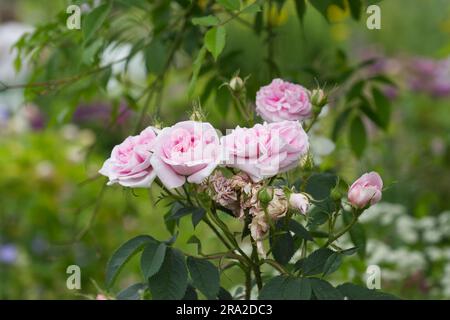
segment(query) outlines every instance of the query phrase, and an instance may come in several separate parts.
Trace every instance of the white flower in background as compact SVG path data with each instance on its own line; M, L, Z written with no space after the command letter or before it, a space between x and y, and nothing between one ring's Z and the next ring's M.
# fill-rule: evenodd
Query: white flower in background
M445 265L443 274L441 280L441 287L442 285L443 294L446 298L450 298L450 263L449 263Z
M441 231L436 229L434 230L426 230L424 231L422 236L424 241L427 243L435 244L441 241L442 237Z
M437 219L438 221L438 223L437 223L441 233L445 236L450 237L450 211L446 211L442 213L441 213Z
M65 124L61 129L61 131L60 131L63 138L68 141L73 141L77 139L79 132L79 130L77 126L73 124Z
M42 179L44 180L49 179L53 176L54 172L54 167L53 163L47 160L43 160L45 161L38 162L35 167L35 172L38 178Z
M415 219L407 215L403 215L405 216L400 216L396 221L396 230L398 237L406 243L408 244L412 244L417 242L419 238L418 232L417 232L415 223Z
M370 207L366 210L365 214L360 217L360 221L364 223L371 221L378 221L382 225L391 225L398 217L406 214L406 209L401 205L384 202L382 203L378 203Z
M439 247L431 246L429 247L424 248L425 254L431 261L436 262L445 259L445 255L443 251Z

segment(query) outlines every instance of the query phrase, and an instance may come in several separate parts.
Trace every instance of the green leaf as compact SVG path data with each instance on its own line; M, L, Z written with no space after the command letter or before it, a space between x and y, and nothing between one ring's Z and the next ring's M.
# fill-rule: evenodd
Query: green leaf
M327 212L325 212L323 208L319 206L314 206L310 211L307 218L308 219L307 226L310 231L318 227L326 222L329 218L329 216Z
M297 16L299 20L301 25L303 25L304 18L306 11L306 1L304 0L295 0L295 4Z
M361 0L351 0L347 2L349 3L350 11L352 16L355 20L359 20L361 15L362 4Z
M206 213L205 209L201 208L196 208L192 213L192 222L194 229L203 218L204 217Z
M290 276L280 275L282 276L277 276L268 281L261 290L259 297L260 300L309 300L311 296L311 287L309 279L302 278L298 278Z
M350 130L350 143L352 150L357 157L359 158L363 155L367 142L366 131L363 123L360 117L359 116L355 116L352 121L351 123Z
M358 251L357 249L358 254L361 258L362 260L365 256L366 252L366 246L367 240L364 228L363 227L360 223L357 223L353 225L353 226L350 230L350 237L354 245L358 247Z
M168 248L166 251L166 255L163 264L158 272L149 279L149 286L153 300L178 300L184 298L188 283L188 273L183 254L179 251L173 248Z
M190 214L199 208L193 207L182 207L178 209L168 218L174 220L178 220L183 217Z
M328 258L335 252L327 248L320 248L310 254L304 261L302 265L303 274L307 276L319 274L323 273L325 264L326 264Z
M384 75L378 75L368 78L368 80L376 82L380 82L380 83L392 86L397 87L397 84L389 78Z
M271 238L271 244L272 254L276 261L283 265L287 264L295 253L296 250L294 240L290 232L285 232L275 236Z
M334 252L333 254L328 257L324 265L323 270L323 276L325 276L334 272L339 268L342 262L342 254L341 254L338 252Z
M156 242L155 238L145 235L140 235L128 241L118 248L114 253L110 259L107 264L106 271L106 286L107 288L111 287L116 277L125 263L135 254L143 248L147 244L151 242Z
M208 15L208 16L201 17L197 17L192 19L192 23L195 25L206 26L214 26L220 23L220 21L217 17L212 15Z
M183 296L182 300L198 300L198 296L196 291L194 287L193 286L189 284L187 287L184 297Z
M314 278L310 278L311 285L314 296L319 300L344 300L344 297L342 293L331 285L331 284L321 279Z
M221 286L217 297L219 301L220 300L233 300L233 298L231 294L225 289L222 287Z
M240 9L240 0L216 0L216 2L220 4L224 7L229 10L235 11Z
M242 10L241 14L253 14L261 11L261 9L260 5L256 3L252 3L252 4L246 7Z
M342 129L345 125L349 116L351 113L352 109L350 108L347 109L341 113L340 113L335 122L332 133L332 139L335 143L336 142Z
M214 27L209 30L208 31L205 35L204 41L207 49L213 56L216 61L218 57L223 50L225 46L226 38L226 29L222 26L218 26L220 27Z
M202 247L200 239L194 235L193 235L188 239L187 243L190 244L196 244L197 246L197 250L198 254L202 255Z
M385 129L388 127L390 116L391 110L391 106L390 102L382 92L377 88L373 88L372 93L377 112L378 118L380 121L382 128Z
M140 263L141 265L141 270L145 280L146 280L155 274L159 271L164 260L165 256L166 249L167 247L165 243L158 243L150 242L144 249L142 254Z
M393 295L374 289L370 289L363 287L350 283L346 283L339 285L336 289L340 291L344 296L350 300L397 300L401 298L399 298Z
M143 10L148 10L148 6L147 8L148 2L145 0L116 0L114 1L125 7L137 7Z
M367 98L361 95L359 98L360 98L360 103L358 104L358 108L375 124L379 127L383 129L383 125L378 115L373 109L371 106L371 104Z
M342 253L342 254L350 256L351 255L352 255L358 251L358 247L351 247L353 248L346 249L340 252Z
M258 35L262 32L263 26L263 12L261 11L255 15L254 25L253 23L253 28L256 34Z
M145 63L148 73L160 74L164 69L166 61L167 54L167 50L163 43L157 39L153 39L151 43L147 47L145 51Z
M346 100L349 102L350 102L354 99L359 97L362 95L365 84L366 83L365 80L361 80L352 85L346 96Z
M193 63L193 73L189 84L188 91L188 96L190 99L193 95L198 78L206 53L206 47L202 47L199 51L197 56L194 62Z
M336 186L337 181L337 177L334 173L316 173L312 175L307 181L305 189L305 192L309 194L316 200L322 200L329 197L332 189Z
M82 20L83 22L82 27L84 39L85 42L88 42L91 38L102 25L108 16L111 9L111 1L110 3L106 3L99 6L95 8L85 16Z
M217 109L220 113L221 116L225 118L228 114L229 108L231 101L231 97L226 87L221 87L216 90L215 103L217 107Z
M143 290L148 286L144 283L137 283L132 285L118 293L118 294L116 298L118 300L139 300L141 297L139 291Z
M364 228L363 227L360 223L355 223L349 232L351 240L353 243L357 248L357 252L361 259L365 258L366 250L366 246L367 240ZM344 212L343 218L344 218L344 223L349 224L351 220L351 213L349 212Z
M289 230L291 231L300 238L305 239L303 240L313 241L313 238L307 229L297 221L291 219L289 222Z
M193 285L209 299L211 300L216 298L220 288L220 278L218 269L210 262L206 260L192 257L187 257L187 266L193 282Z

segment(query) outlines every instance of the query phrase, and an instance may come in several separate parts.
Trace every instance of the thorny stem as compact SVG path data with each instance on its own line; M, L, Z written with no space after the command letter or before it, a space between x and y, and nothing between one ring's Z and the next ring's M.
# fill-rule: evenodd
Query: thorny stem
M260 262L259 258L255 241L253 239L251 240L252 244L252 259L255 263L252 265L255 276L255 279L257 284L258 290L261 290L262 286L262 281L260 267Z

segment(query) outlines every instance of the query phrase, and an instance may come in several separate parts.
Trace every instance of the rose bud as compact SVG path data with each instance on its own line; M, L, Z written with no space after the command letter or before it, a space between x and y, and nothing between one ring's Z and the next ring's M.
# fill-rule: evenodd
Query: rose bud
M308 211L310 206L310 202L309 197L302 193L292 193L289 198L289 204L291 208L298 210L303 214L305 215L307 211Z
M374 172L364 174L352 184L349 190L348 195L348 199L352 206L359 209L362 209L370 205L372 205L380 201L382 196L383 181L378 173Z
M238 76L236 76L232 78L229 83L229 87L234 91L238 92L242 90L244 88L245 84L243 80Z

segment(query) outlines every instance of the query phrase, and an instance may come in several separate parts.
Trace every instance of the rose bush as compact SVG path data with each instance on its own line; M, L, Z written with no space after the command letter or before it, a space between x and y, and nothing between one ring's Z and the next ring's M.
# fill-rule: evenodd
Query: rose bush
M109 177L110 182L132 187L149 187L153 178L162 189L161 199L168 200L172 208L164 220L177 222L184 216L191 215L194 228L201 222L205 223L226 249L225 253L204 254L200 249L201 240L195 237L190 240L199 245L199 256L185 255L172 246L178 235L172 226L173 239L161 241L146 235L139 236L126 243L112 256L107 268L107 286L111 286L121 266L129 256L142 249L141 264L144 281L129 288L124 291L147 290L153 299L181 299L189 294L200 292L209 300L228 294L220 285L220 272L224 270L221 263L217 266L208 260L230 260L231 265L240 266L245 276L245 298L250 299L254 282L261 299L301 298L306 299L334 299L355 298L359 294L389 297L391 296L346 284L336 287L317 277L330 274L338 268L343 257L364 248L341 248L336 241L345 234L352 231L363 211L380 200L383 184L380 176L375 172L364 174L348 188L348 200L341 197L346 185L335 175L309 172L311 158L307 132L318 119L317 112L304 129L300 121L310 115L311 109L320 110L325 104L326 96L322 90L314 90L313 103L309 99L309 91L300 86L275 79L270 86L261 88L256 97L256 110L266 122L247 128L238 126L220 139L217 130L202 118L202 113L196 110L190 120L157 130L152 127L146 129L138 136L128 138L115 148L99 172ZM240 220L242 232L233 231L223 218L224 213ZM314 222L318 213L327 214L328 232L316 230L320 223ZM300 172L301 179L292 185L289 180L289 171ZM271 266L278 275L268 279L261 275ZM314 185L328 178L325 194L321 185ZM243 250L245 243L251 244L251 254ZM269 117L268 110L277 112Z

